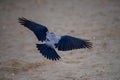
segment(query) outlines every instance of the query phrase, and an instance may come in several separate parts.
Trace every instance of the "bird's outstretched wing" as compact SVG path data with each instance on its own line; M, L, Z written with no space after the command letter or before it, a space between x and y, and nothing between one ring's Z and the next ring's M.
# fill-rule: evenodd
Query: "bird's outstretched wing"
M48 59L53 60L59 60L61 58L56 52L53 48L50 47L45 44L36 44L36 46L42 55Z
M72 50L73 49L86 48L91 48L92 47L92 43L90 42L88 41L90 40L85 40L73 37L69 36L65 35L67 36L62 36L57 45L55 46L59 49L57 50L63 51Z
M48 30L46 27L40 24L38 24L32 21L28 20L27 19L22 17L23 18L19 18L19 24L20 22L22 26L23 25L28 28L35 33L35 34L38 39L38 40L42 41L46 40L46 33Z

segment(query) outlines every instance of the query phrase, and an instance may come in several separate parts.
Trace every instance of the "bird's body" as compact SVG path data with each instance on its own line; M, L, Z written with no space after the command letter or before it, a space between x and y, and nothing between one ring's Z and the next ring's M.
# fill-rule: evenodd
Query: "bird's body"
M55 44L59 44L58 43L60 39L60 37L55 35L56 34L52 33L47 32L46 39L45 43L46 42L45 44L51 46L49 47L55 48Z
M66 51L75 49L86 48L90 48L92 47L92 43L87 40L82 39L73 37L71 36L66 35L62 36L58 36L53 33L49 32L47 28L47 27L44 26L40 24L38 24L30 20L28 20L24 18L19 18L19 23L20 21L21 25L23 25L32 31L36 36L39 41L46 42L43 44L36 44L36 46L42 55L48 59L55 60L59 60L61 58L57 53L55 50L56 47L59 51Z

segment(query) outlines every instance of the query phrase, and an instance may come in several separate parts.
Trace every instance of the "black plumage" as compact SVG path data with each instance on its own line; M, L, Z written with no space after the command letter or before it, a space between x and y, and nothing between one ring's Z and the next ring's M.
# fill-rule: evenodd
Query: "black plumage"
M49 33L49 32L46 26L44 26L40 24L34 22L30 20L28 20L25 18L20 18L18 19L20 24L26 27L32 31L36 36L38 40L43 42L44 40L44 44L36 44L37 49L39 50L42 55L48 59L53 60L59 60L61 58L57 53L55 50L56 47L59 51L67 51L75 49L87 48L91 48L92 47L92 43L88 40L77 38L70 36L66 35L62 36L58 36L53 33Z
M71 50L74 49L87 48L91 48L92 47L92 43L90 42L88 41L90 40L85 40L78 38L73 37L71 36L65 35L64 37L63 35L57 45L58 50L65 51Z
M54 60L59 60L61 57L57 54L55 50L49 46L45 44L36 44L36 46L43 56L47 58L47 59Z
M48 30L46 27L40 24L38 24L32 21L28 20L24 18L19 18L19 22L26 27L32 31L33 31L36 36L37 37L39 41L43 41L46 40L46 33Z

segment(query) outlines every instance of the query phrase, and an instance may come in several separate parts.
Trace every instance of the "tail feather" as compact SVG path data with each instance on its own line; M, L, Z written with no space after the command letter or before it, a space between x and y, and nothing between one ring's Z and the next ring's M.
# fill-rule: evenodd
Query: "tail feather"
M61 58L56 52L53 48L50 47L45 44L36 44L37 49L39 50L42 55L48 59L53 60L59 60Z

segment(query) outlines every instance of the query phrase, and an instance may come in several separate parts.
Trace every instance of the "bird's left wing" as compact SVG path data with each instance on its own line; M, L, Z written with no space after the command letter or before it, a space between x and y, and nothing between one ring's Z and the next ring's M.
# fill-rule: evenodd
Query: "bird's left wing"
M23 25L35 33L35 34L38 39L38 40L42 41L46 40L46 33L48 30L46 27L40 24L38 24L30 20L28 20L25 18L19 18L19 24L20 22L22 26Z
M55 60L59 60L61 57L57 54L55 50L49 46L45 44L36 44L36 46L42 55L48 59Z
M58 43L57 45L56 43L56 48L57 46L58 50L62 51L66 51L74 49L87 48L91 48L92 47L92 43L90 42L88 41L90 40L86 40L73 37L69 36L65 35L67 36L62 36Z

